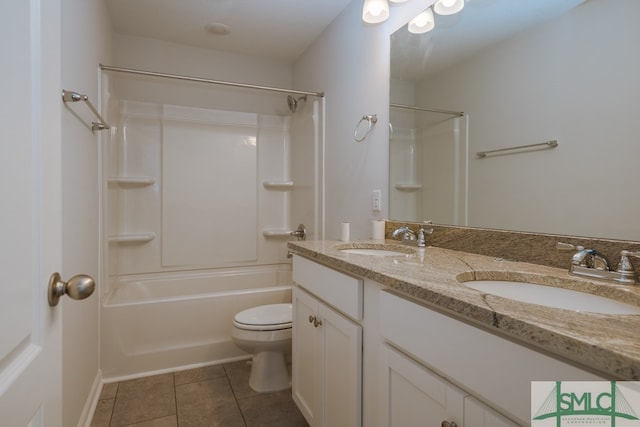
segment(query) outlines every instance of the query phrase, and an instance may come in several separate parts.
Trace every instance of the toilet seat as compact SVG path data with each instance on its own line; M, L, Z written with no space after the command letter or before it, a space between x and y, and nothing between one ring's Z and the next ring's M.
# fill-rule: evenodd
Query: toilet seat
M290 304L272 304L255 307L241 311L235 315L233 323L235 327L242 329L258 331L271 331L275 330L288 329L292 327L292 305Z

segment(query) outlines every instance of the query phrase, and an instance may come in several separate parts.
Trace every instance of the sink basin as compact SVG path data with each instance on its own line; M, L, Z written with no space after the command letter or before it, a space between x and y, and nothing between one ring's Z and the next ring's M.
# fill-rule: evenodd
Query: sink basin
M482 292L522 302L555 308L584 312L607 314L640 314L640 307L595 295L567 289L523 282L494 280L463 281L464 285Z
M379 256L391 256L406 255L415 253L414 249L408 247L404 247L396 245L367 243L360 243L358 244L351 244L337 245L335 248L345 253L362 255Z

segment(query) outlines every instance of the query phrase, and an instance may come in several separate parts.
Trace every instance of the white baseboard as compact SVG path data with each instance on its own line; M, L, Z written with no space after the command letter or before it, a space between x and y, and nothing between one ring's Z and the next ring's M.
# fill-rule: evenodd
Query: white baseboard
M80 427L90 427L100 396L103 387L102 374L100 370L98 370L90 391L82 411L82 413L77 425Z

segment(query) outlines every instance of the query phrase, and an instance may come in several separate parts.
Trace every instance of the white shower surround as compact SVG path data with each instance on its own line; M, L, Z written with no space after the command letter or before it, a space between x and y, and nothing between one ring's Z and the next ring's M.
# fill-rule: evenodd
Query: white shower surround
M237 89L221 88L216 96L211 96L215 88L185 86L123 77L103 72L103 104L113 131L103 147L104 228L103 233L103 278L101 286L101 366L104 380L111 381L197 366L219 363L249 356L232 343L230 335L233 316L236 312L257 305L291 301L290 262L287 257L286 239L265 236L265 231L292 230L304 222L312 235L319 226L319 190L316 156L320 151L322 101L312 100L292 116L287 107L285 94L248 94ZM301 165L291 166L292 153L308 153ZM273 182L294 183L278 187Z

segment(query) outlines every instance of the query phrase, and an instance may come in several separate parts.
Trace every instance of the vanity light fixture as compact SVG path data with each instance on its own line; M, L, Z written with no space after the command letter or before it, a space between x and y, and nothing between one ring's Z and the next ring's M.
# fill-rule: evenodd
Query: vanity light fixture
M426 33L432 30L435 26L435 21L432 9L428 8L411 20L408 25L408 31L414 34L419 34Z
M464 5L464 0L437 0L433 7L435 12L440 15L451 15L459 12L463 9Z
M389 17L389 5L387 0L365 0L363 8L362 18L364 22L375 24L383 22Z
M464 0L437 0L434 4L419 14L410 21L408 28L410 33L419 34L431 31L435 26L434 12L440 15L451 15L460 12L464 7ZM403 3L409 0L364 0L362 16L363 21L367 23L374 24L382 23L389 18L389 1L393 3Z

